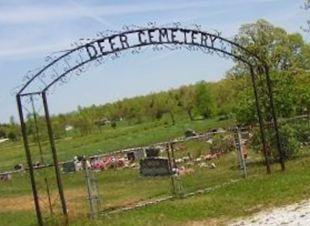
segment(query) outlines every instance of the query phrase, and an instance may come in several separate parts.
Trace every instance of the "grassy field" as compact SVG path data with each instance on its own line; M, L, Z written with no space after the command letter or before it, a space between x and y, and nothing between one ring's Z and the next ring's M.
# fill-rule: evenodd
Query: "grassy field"
M56 140L56 144L60 162L72 159L76 155L87 155L100 154L131 147L153 144L153 143L165 141L184 135L184 132L189 128L199 131L204 131L211 128L222 127L231 125L233 122L229 120L220 121L216 119L193 121L189 121L182 118L173 126L166 123L165 119L158 121L142 123L133 125L121 124L115 129L110 127L104 128L101 132L97 132L83 137L79 136L67 137L62 139ZM23 147L21 142L12 142L0 144L0 151L1 155L0 164L0 171L12 170L14 165L25 161L25 156ZM51 162L51 157L49 145L47 141L42 143L44 156L47 162ZM40 160L38 147L36 143L31 143L30 145L33 156L33 162Z
M179 178L178 183L182 188L182 192L186 193L205 188L217 188L208 193L188 198L166 201L156 205L122 213L100 216L99 220L91 220L87 219L88 207L85 182L83 172L62 175L69 212L70 220L70 225L84 226L97 225L190 225L196 222L203 224L223 224L231 218L250 214L265 208L293 202L310 197L310 165L309 148L300 153L300 157L287 162L287 172L280 172L278 164L272 165L273 175L267 175L259 154L251 152L248 167L249 179L243 179L240 171L237 167L237 157L235 152L231 152L218 159L211 161L216 164L216 169L202 168L197 165L189 166L193 172ZM108 128L100 133L96 133L85 137L76 137L57 140L57 146L61 160L67 160L78 154L92 154L108 152L122 148L150 144L171 139L182 135L188 127L201 132L211 128L231 125L232 121L219 121L215 119L195 122L181 121L172 127L161 121L128 126L120 126L116 129ZM129 205L145 200L172 195L171 182L170 177L146 178L140 176L136 167L126 169L113 169L96 173L101 197L101 210ZM10 182L0 182L0 225L35 225L35 220L31 191L28 174L15 174ZM40 203L43 208L44 217L50 221L50 215L47 203L45 177L48 181L54 213L59 215L60 209L54 175L51 169L36 171L36 176L40 197ZM0 161L2 169L9 169L15 164L23 161L23 150L21 144L7 143L1 145L2 160ZM205 142L194 141L183 144L176 153L177 156L184 156L188 151L195 157L209 152L209 145ZM232 181L238 181L232 184L226 184ZM43 147L48 151L47 144Z
M264 165L256 161L249 164L249 179L242 179L240 171L236 169L236 153L230 153L215 161L217 168L212 170L193 166L196 172L179 178L185 193L206 187L211 188L222 186L208 193L188 198L162 202L160 204L118 214L100 216L98 220L93 221L88 219L86 215L88 208L86 200L86 192L82 172L63 175L64 184L70 216L70 225L190 225L194 222L223 224L228 220L240 216L248 215L263 209L310 198L309 186L310 174L310 158L306 153L301 157L287 162L287 172L280 172L278 165L273 165L273 175L266 175ZM165 177L157 178L144 178L139 175L137 169L125 169L123 170L110 170L97 173L102 204L102 209L126 205L153 198L163 197L171 194L170 178ZM1 203L5 203L0 212L1 222L5 225L29 225L34 219L30 192L23 188L20 178L12 181L11 188L8 193L8 184L1 186ZM251 153L251 160L256 160L260 157ZM233 180L239 180L229 185L222 185ZM43 184L41 180L41 192L43 192ZM52 187L54 195L57 188ZM47 208L44 215L48 215ZM21 179L27 179L23 175ZM7 192L4 198L3 192ZM196 145L190 144L191 148Z
M102 204L102 210L119 207L126 205L137 203L141 201L171 195L172 192L171 181L169 177L146 178L139 175L138 168L129 168L125 169L112 169L105 171L94 173L98 181ZM194 191L202 188L215 186L231 180L240 178L240 173L236 168L236 157L235 153L231 153L221 158L212 161L218 166L214 169L201 168L196 165L191 167L195 172L181 177L179 183L183 188L182 192L186 193ZM25 212L32 210L31 191L28 183L29 179L27 174L18 174L13 177L12 181L0 184L0 203L7 203L0 212L0 216L3 221L6 220L6 225L15 225L15 222L11 222L15 215L21 214L20 218L23 222ZM85 218L88 211L88 204L85 197L87 197L83 171L72 174L63 174L62 177L64 184L65 192L70 214L70 218ZM36 171L36 177L38 184L39 191L45 216L49 216L44 180L45 176L49 182L55 181L51 168L43 170ZM190 152L194 155L207 153L208 147L207 143L195 142L189 142L182 145L182 150L179 150L177 154L182 155ZM55 185L50 187L53 204L56 211L61 211L55 199L57 192ZM21 222L16 222L18 226ZM26 217L25 221L30 220Z
M223 225L231 219L242 216L249 215L264 209L282 205L310 198L310 156L304 156L304 157L287 162L287 168L286 172L281 172L278 167L274 165L272 175L266 175L264 167L260 165L253 166L252 173L248 179L239 181L235 183L221 187L209 193L189 198L163 202L159 205L151 206L131 211L104 217L92 222L80 220L71 223L74 225L192 225L196 223L199 225ZM214 180L218 179L215 176Z
M83 154L87 155L104 153L125 148L156 143L156 142L165 141L183 135L186 129L191 128L197 131L204 131L211 128L230 125L232 121L219 121L216 119L190 122L191 121L179 120L177 124L173 126L167 124L165 120L133 125L119 125L116 129L110 128L105 128L100 132L81 137L77 136L60 139L56 141L60 161L69 160L74 156ZM103 172L97 175L99 183L101 186L103 201L103 208L115 207L129 203L169 194L171 190L169 178L157 178L155 184L153 180L141 178L138 173L137 169L127 169L129 170ZM31 189L28 174L14 174L12 181L4 183L0 183L0 202L7 204L0 212L1 219L6 222L6 225L18 225L21 223L13 221L17 215L21 221L30 222L29 220L33 218L33 203L31 199ZM64 186L69 208L74 216L87 213L87 207L84 175L81 173L63 175ZM2 157L0 161L0 167L1 171L12 170L14 165L24 161L24 151L21 143L5 143L0 145ZM36 178L40 196L40 202L43 207L44 212L48 213L47 203L45 178L47 178L50 187L52 199L56 196L55 178L51 169L36 171ZM31 148L33 155L33 162L39 160L37 145L31 142ZM45 154L45 159L50 162L49 148L47 142L43 142L43 150ZM189 147L193 153L201 153L202 145L194 144ZM137 193L136 191L142 187L147 189ZM53 204L58 202L58 200L52 200ZM58 204L54 209L59 210Z

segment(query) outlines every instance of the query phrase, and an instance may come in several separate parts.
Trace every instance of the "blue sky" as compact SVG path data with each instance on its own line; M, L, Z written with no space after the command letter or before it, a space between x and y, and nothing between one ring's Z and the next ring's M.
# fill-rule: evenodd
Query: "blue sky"
M199 24L203 26L205 30L220 30L224 36L229 38L236 34L241 24L253 22L261 18L265 19L277 26L283 27L290 32L300 32L309 41L309 34L302 33L300 28L309 16L301 8L304 0L193 0L189 1L183 0L136 1L114 0L60 1L54 0L46 1L0 0L0 122L8 121L11 115L16 116L16 105L12 90L22 82L22 78L28 70L42 66L44 62L44 57L53 52L69 48L72 42L81 38L93 38L97 33L106 29L114 29L119 30L122 26L131 24L144 25L151 21L164 25L173 22L181 22L186 25ZM186 52L186 50L173 52L154 52L150 50L138 55L127 55L91 70L62 87L58 88L57 93L50 97L51 109L53 113L65 112L76 109L77 105L87 106L93 104L99 104L137 95L164 90L182 85L196 82L201 80L214 81L221 79L226 71L233 65L231 61L197 52Z

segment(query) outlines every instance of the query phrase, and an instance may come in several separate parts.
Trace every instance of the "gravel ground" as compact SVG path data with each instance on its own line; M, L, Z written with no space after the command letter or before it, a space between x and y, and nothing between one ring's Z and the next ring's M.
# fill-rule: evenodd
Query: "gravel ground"
M306 200L301 202L286 206L277 208L274 208L267 211L263 211L246 218L238 219L234 220L227 225L231 226L249 226L247 225L253 226L260 225L260 226L264 225L273 226L279 225L306 226L310 226L310 200Z

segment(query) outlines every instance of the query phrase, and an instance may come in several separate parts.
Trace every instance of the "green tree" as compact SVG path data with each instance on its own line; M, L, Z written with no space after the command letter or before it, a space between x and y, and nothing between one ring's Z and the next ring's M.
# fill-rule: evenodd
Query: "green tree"
M197 109L199 114L205 118L209 118L214 115L215 111L215 101L210 89L211 86L204 82L200 82L196 84L195 97L195 101Z
M240 101L244 102L245 101L241 98L244 96L243 92L246 92L246 94L249 98L253 98L251 94L252 90L252 85L249 76L235 76L238 75L233 72L234 71L230 71L226 74L225 78L221 80L214 84L214 95L216 100L217 110L218 114L223 115L233 114L236 109L236 105L240 104Z
M167 92L163 92L152 96L149 106L149 113L153 118L160 119L162 118L164 114L169 114L169 115L171 119L172 125L175 125L176 119L175 120L175 115L177 103L177 99L174 92L171 90Z
M78 110L76 119L74 123L74 127L78 128L80 130L80 134L83 135L87 135L92 132L92 130L95 124L94 122L93 115L92 115L90 110L86 108L82 108L81 106L78 106Z
M273 87L274 96L274 100L277 107L276 109L277 111L277 115L280 117L291 117L295 115L297 106L296 103L298 97L297 96L296 84L295 83L294 74L288 71L289 72L278 72L274 71L272 74L273 84L277 84Z
M306 72L301 72L298 76L294 76L295 82L295 89L297 99L296 97L295 99L296 113L299 115L303 114L307 114L310 115L310 71Z
M258 56L269 65L274 95L275 105L278 117L279 116L287 117L296 114L298 94L295 83L296 78L310 69L310 48L309 44L305 43L300 34L288 34L284 29L276 27L264 20L259 20L255 23L242 25L237 36L235 38L236 41L250 51ZM268 92L264 76L258 76L257 79L259 94L261 101L262 112L265 112L266 120L270 120L269 109L268 100L265 93ZM238 62L232 71L239 76L249 76L248 69L241 63ZM250 115L252 111L251 105L249 105L249 111L246 115ZM239 54L243 54L241 51Z
M16 132L14 131L10 131L8 134L8 139L10 139L12 141L17 141L17 137L18 137Z
M252 91L249 87L248 89L244 90L238 94L238 99L235 103L233 111L235 112L236 118L239 122L247 124L252 124L256 122L257 120L256 115L255 100L253 96Z
M179 88L179 92L177 97L178 105L179 106L186 112L190 120L193 121L194 119L193 115L193 111L195 107L195 90L193 86L182 86Z
M156 95L152 93L148 99L148 103L146 111L146 113L149 117L153 119L157 119L157 120L162 118L163 114L163 113L160 106L162 106L158 103L160 103L157 99Z
M271 70L286 70L290 68L297 68L310 69L310 59L304 56L309 56L309 45L305 43L301 35L296 33L292 34L288 34L284 29L274 26L265 20L258 20L257 22L248 24L242 25L238 33L235 38L235 41L250 51L258 56L263 60L269 64ZM241 69L245 66L239 63L238 62L237 67ZM247 69L242 71L243 74L248 74ZM244 55L244 52L238 53ZM238 52L237 48L234 52ZM248 58L248 55L243 56Z
M2 128L0 128L0 138L5 138L6 136L6 131Z

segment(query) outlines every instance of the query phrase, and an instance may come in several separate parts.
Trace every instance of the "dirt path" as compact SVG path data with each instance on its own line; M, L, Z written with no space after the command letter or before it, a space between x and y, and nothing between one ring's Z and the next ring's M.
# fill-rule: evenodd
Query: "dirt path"
M267 211L263 211L249 217L234 220L227 225L234 226L246 226L250 225L252 226L263 225L274 226L278 225L303 226L310 226L310 200L305 200L305 201L282 207L271 209Z

